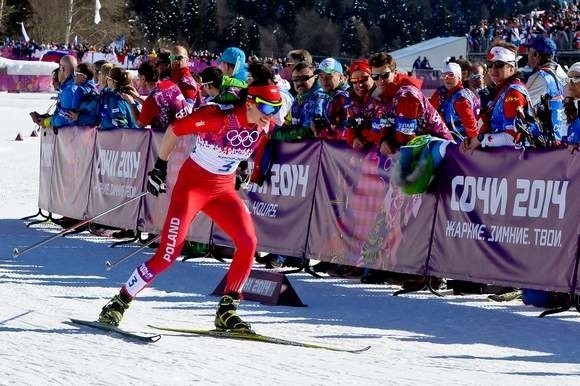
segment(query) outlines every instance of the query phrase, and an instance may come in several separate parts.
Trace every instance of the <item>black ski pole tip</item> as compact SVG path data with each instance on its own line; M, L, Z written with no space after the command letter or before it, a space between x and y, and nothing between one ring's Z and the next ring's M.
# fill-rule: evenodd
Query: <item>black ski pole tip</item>
M15 257L19 256L20 252L19 252L18 248L15 247L12 252L12 256Z

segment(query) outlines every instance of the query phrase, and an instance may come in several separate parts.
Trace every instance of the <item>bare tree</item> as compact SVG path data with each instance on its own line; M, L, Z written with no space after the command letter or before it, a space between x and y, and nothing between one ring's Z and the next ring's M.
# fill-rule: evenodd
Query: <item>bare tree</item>
M130 16L125 3L117 0L101 0L102 7L100 11L101 17L101 23L97 25L94 21L95 4L94 0L68 0L65 7L62 0L29 0L32 11L32 26L30 30L30 36L38 41L45 42L53 41L58 42L70 42L75 35L82 41L87 41L96 46L107 45L119 35L125 35L130 40L132 39L140 43L142 38L141 34L132 28L129 22Z
M3 22L4 10L5 0L0 0L0 30L2 27Z

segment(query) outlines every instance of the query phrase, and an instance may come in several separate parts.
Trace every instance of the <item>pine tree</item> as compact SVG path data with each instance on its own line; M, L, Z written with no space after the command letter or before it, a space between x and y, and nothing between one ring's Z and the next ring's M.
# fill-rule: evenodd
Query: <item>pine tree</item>
M258 54L260 51L260 47L261 35L259 25L253 21L248 24L248 45L247 50L252 54Z
M291 39L291 40L295 40L296 30L296 16L298 8L296 4L296 0L288 0L286 1L281 1L279 6L277 10L277 16L278 24L287 32Z
M353 16L360 20L367 26L368 26L369 22L369 13L368 15L369 1L367 0L354 0L351 13L352 15Z
M182 16L180 24L181 26L181 32L185 40L193 49L200 49L204 48L205 42L203 31L203 25L200 6L200 0L184 0L182 6L181 12Z
M225 30L223 43L223 47L235 46L240 48L245 51L248 51L249 41L247 24L245 18L241 16L238 16L227 26Z
M347 20L343 28L341 39L341 48L340 50L342 55L353 56L358 57L361 52L361 48L360 41L356 24L358 20L353 16Z
M456 2L451 2L447 0L432 0L432 7L433 15L431 19L430 31L433 36L451 36L454 30L453 27L454 19L452 10L454 5L456 5Z
M205 16L203 23L203 32L204 40L210 45L214 45L219 39L218 35L217 14L217 5L216 0L208 0ZM209 43L213 41L213 44Z
M182 29L182 25L181 21L182 19L181 8L180 4L182 0L166 0L164 7L160 11L162 25L160 31L161 36L169 40L173 44L177 43L177 38L183 35Z

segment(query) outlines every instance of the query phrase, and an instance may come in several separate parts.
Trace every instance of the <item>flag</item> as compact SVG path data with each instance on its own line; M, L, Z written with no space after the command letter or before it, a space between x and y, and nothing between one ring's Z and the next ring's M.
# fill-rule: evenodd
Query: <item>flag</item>
M73 44L75 47L78 46L78 35L75 34L75 35L74 39Z
M426 135L421 135L416 137L400 148L398 157L391 175L391 180L393 184L400 187L404 194L411 195L425 192L434 177L435 170L445 156L446 148L452 141L442 139Z
M21 30L22 38L25 42L29 42L30 40L30 39L27 33L23 22L20 22L21 26Z
M99 24L101 21L100 13L101 5L100 0L95 0L95 9L94 22L95 24Z

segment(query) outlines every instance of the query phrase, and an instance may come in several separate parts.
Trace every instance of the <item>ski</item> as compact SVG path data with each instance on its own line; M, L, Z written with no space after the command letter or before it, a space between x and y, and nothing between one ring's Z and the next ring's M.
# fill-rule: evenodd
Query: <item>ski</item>
M111 332L127 338L136 340L147 343L151 343L156 342L161 338L161 334L149 335L141 334L128 331L124 330L120 328L100 323L96 321L83 320L71 318L70 321L74 324L80 325L93 328L99 330L107 332Z
M369 350L372 346L368 346L358 349L352 349L328 346L312 343L306 343L278 338L254 333L239 332L224 330L209 330L197 329L179 328L163 327L151 325L147 326L159 330L188 334L221 338L241 340L247 340L259 342L283 345L327 350L339 352L360 353Z

